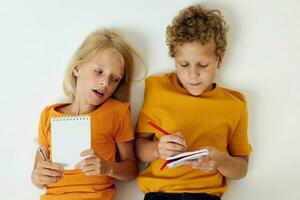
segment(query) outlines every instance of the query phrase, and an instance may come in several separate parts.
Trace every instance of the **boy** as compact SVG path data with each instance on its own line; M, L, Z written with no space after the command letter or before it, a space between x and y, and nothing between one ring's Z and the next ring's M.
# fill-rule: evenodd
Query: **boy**
M145 200L162 199L219 199L227 189L226 178L237 179L243 178L247 174L248 159L251 149L247 136L247 111L245 98L241 93L221 87L214 82L215 75L222 62L226 47L226 36L227 28L220 11L203 9L199 4L182 10L173 20L171 25L167 26L167 42L170 56L174 58L176 71L159 77L150 77L146 79L144 104L139 115L136 131L136 142L137 156L141 161L150 162L149 166L140 174L137 180L140 188L145 194ZM171 169L167 168L159 170L166 158L186 151L194 151L201 149L208 149L208 156L195 160L185 162L183 166ZM146 123L150 120L172 134L166 135L160 133Z

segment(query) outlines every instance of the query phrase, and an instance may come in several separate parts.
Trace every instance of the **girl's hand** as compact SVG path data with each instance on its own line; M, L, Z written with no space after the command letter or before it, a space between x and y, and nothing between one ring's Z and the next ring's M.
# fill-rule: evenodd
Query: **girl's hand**
M42 186L46 186L47 184L54 183L58 181L63 178L63 175L64 169L62 165L55 163L50 162L52 161L44 161L40 160L42 161L38 161L35 169L33 170L32 175L32 179L35 184Z
M186 143L184 138L182 134L178 132L179 133L173 133L169 135L165 135L161 137L157 143L157 154L160 159L165 159L168 157L173 156L179 153L186 151Z
M86 158L79 162L76 166L76 168L81 170L87 176L99 176L108 175L110 172L110 168L108 162L105 160L104 160L97 155L96 154L93 149L88 149L80 153L80 155L83 157L87 157Z
M222 166L228 155L227 153L220 151L215 148L211 147L206 147L202 148L208 149L209 153L208 155L197 160L191 161L185 161L185 165L190 166L191 168L200 170L208 172L218 170L218 168Z

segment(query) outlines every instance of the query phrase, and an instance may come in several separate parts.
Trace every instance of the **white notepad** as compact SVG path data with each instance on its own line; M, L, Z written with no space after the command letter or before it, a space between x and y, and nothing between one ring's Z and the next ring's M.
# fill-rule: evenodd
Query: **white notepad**
M190 160L196 160L200 158L208 155L209 153L210 152L206 149L203 149L199 150L191 152L186 152L179 154L176 155L171 157L168 157L166 160L168 164L166 165L170 168L174 168L183 165L185 161Z
M65 169L75 169L76 164L83 159L80 155L81 152L87 149L91 148L90 133L90 116L71 116L69 117L59 117L51 118L51 132L52 154L52 162L56 163L60 163L65 165Z

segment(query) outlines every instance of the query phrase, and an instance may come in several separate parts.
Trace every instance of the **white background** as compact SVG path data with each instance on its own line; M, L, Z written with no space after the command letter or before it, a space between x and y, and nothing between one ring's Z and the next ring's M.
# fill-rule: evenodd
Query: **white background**
M18 1L12 0L8 1L0 0L0 89L1 94L0 105L0 130L1 134L0 145L0 199L37 199L42 192L31 184L30 176L34 160L35 147L33 138L37 135L37 129L39 114L44 106L63 100L62 83L65 67L72 54L89 32L102 27L111 27L121 29L124 36L140 53L148 69L148 75L156 74L173 70L172 60L168 56L165 41L165 29L179 10L189 5L199 2L208 8L218 8L222 11L230 28L228 36L229 44L223 67L219 72L217 83L227 87L240 90L247 96L249 112L249 137L253 148L247 177L238 181L229 181L229 190L224 196L223 200L250 200L257 199L290 200L299 198L300 175L299 143L300 137L299 120L300 110L299 106L300 94L299 68L300 50L300 23L299 0L293 0L225 0L194 1L190 0L139 1L141 0L121 1L111 0L107 1L93 0L78 1L72 0L54 0L48 1L36 0ZM136 200L144 198L134 182L117 183L118 191L117 199L128 199ZM133 83L132 109L134 121L142 103L144 82Z

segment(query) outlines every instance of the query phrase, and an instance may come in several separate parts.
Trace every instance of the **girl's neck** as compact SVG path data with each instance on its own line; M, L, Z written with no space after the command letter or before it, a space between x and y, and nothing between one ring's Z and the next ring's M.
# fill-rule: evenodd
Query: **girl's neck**
M98 107L96 106L91 105L86 102L81 102L80 100L76 99L75 99L73 103L69 105L66 111L69 113L67 114L74 115L78 115L85 114L89 113L93 111Z

